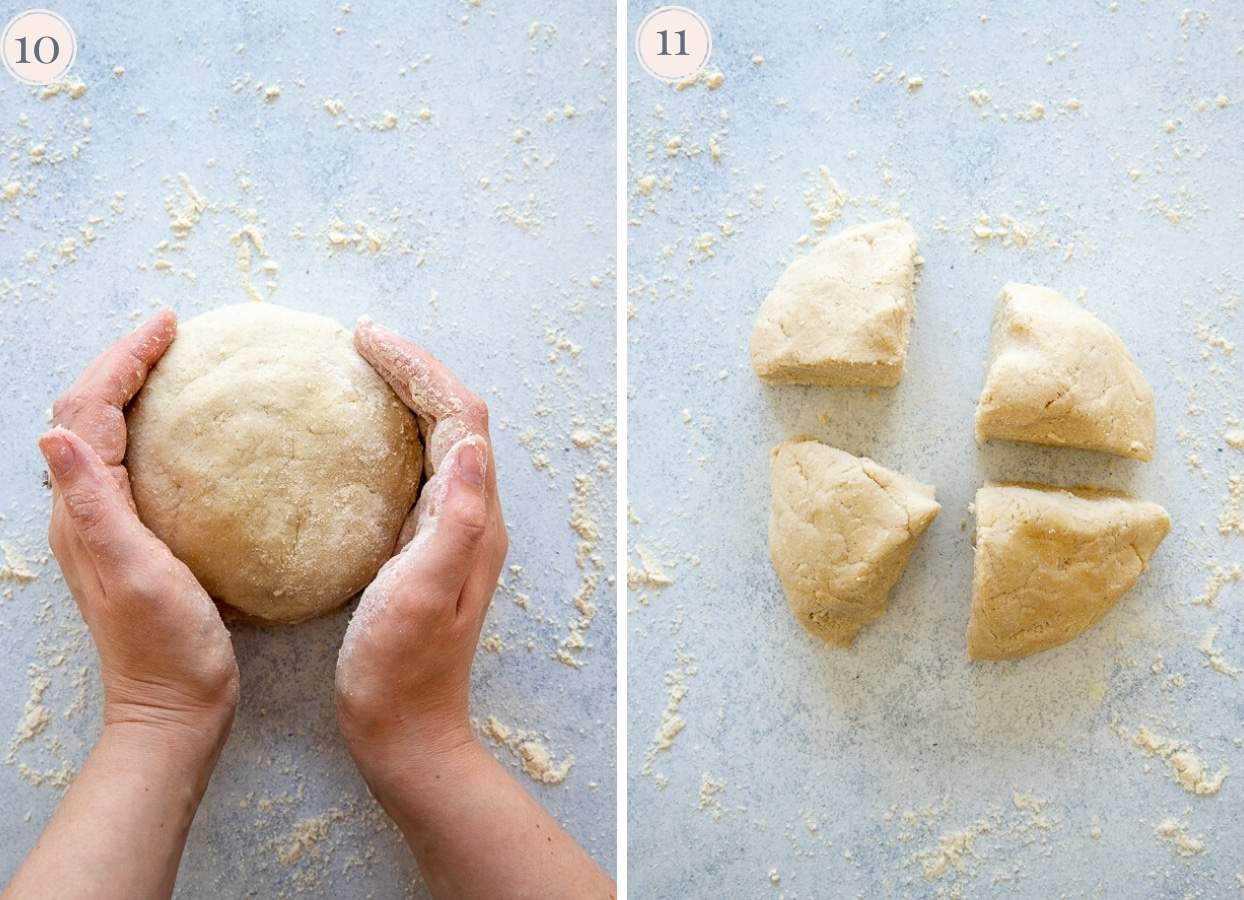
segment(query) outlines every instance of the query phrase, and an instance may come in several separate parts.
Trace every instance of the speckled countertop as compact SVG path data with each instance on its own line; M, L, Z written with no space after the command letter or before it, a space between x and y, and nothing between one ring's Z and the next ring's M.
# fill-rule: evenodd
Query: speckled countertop
M634 897L1234 897L1244 892L1244 679L1215 671L1198 645L1217 627L1214 648L1227 665L1244 670L1244 584L1226 574L1244 559L1244 534L1232 522L1229 478L1244 475L1244 453L1225 441L1244 418L1244 192L1244 9L1229 3L1031 3L869 2L824 12L802 2L746 4L705 0L694 5L714 29L713 67L725 78L677 90L632 67L629 114L629 465L633 588L629 594L629 874ZM987 477L1122 487L1168 508L1175 525L1140 584L1097 626L1067 646L1016 663L968 664L964 639L970 595L973 492ZM844 653L821 646L791 618L766 552L769 448L804 432L935 485L942 508L892 595L889 612ZM1081 301L1122 335L1157 394L1160 448L1151 464L1017 445L975 446L971 430L995 296L1008 279L1044 284ZM894 391L761 386L751 372L745 346L757 307L786 264L819 234L896 214L912 222L926 259L906 372ZM1178 785L1166 761L1135 744L1141 727L1195 753L1211 774L1230 770L1218 793L1199 797Z
M608 870L615 863L614 464L614 14L612 4L464 2L417 9L405 4L195 3L178 9L78 2L55 4L76 30L81 50L71 73L87 90L49 95L0 77L0 184L18 186L0 197L0 418L5 477L0 485L0 537L37 577L0 580L0 811L0 884L13 873L57 802L63 775L81 763L100 724L95 656L44 539L49 500L35 443L53 399L100 349L163 303L185 317L251 295L351 322L364 312L431 348L489 401L511 546L509 564L483 632L500 651L478 653L472 712L539 735L558 762L575 758L563 785L534 785L503 747L494 750ZM242 674L242 707L189 839L177 891L183 897L423 896L412 860L365 790L335 732L331 675L349 611L291 629L233 631ZM10 744L28 701L44 705L52 720L33 740ZM582 618L573 601L584 586L598 613L584 629L585 648L562 647ZM187 229L176 224L198 195L206 206ZM253 224L263 246L236 234ZM554 659L560 650L581 669Z

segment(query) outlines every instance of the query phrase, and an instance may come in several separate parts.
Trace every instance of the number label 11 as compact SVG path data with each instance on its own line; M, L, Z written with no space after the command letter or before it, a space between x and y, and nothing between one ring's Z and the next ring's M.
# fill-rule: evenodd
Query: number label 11
M679 30L674 32L678 39L679 50L673 55L682 56L687 56L689 55L686 49L686 30ZM669 56L668 36L669 34L668 30L661 30L657 32L661 40L661 48L658 55L663 56Z

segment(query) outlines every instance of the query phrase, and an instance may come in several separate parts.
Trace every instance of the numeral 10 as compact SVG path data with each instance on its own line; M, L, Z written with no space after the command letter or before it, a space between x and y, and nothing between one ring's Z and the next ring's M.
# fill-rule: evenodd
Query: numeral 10
M35 41L32 48L34 59L38 62L45 65L53 63L59 56L59 43L49 35L44 35ZM20 48L19 64L25 64L30 62L27 56L27 37L21 37L16 40ZM49 58L44 58L43 46L45 41L51 42L51 54Z

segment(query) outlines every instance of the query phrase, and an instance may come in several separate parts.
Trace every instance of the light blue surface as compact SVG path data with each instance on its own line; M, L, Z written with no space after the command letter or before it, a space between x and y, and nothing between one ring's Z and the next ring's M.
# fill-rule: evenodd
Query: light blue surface
M719 89L663 87L632 65L629 117L629 322L631 559L638 543L663 563L673 585L630 592L629 871L633 897L1238 897L1244 859L1244 712L1240 681L1211 671L1196 646L1214 624L1224 660L1244 669L1243 583L1223 587L1217 610L1189 605L1210 579L1205 561L1244 562L1244 534L1218 534L1230 473L1244 473L1244 454L1223 443L1229 419L1244 420L1243 280L1244 9L1220 2L1186 15L1177 3L1023 3L871 2L813 12L809 4L704 2L694 5L712 27ZM1167 507L1175 526L1141 582L1102 623L1068 646L1016 663L972 666L964 657L972 562L969 502L986 477L1121 487ZM900 213L915 227L926 262L905 376L894 391L763 387L752 374L745 348L756 309L811 227L804 197L823 165L852 198L831 230ZM766 548L769 448L803 432L934 484L943 507L891 597L890 611L845 652L820 646L790 617ZM1159 411L1159 452L1150 464L1016 445L975 448L971 431L994 299L1006 280L1037 282L1076 297L1120 333L1153 385ZM1231 768L1218 796L1193 796L1111 725L1185 740L1211 770ZM984 818L989 827L956 867L930 881L917 854ZM664 673L682 670L684 731L641 772L671 693ZM1012 217L1033 231L1026 249L979 242L971 232L980 214ZM1205 844L1201 855L1184 860L1153 833L1170 816ZM1198 325L1235 343L1233 354L1197 338ZM1047 801L1041 811L1016 807L1014 791ZM700 808L704 774L725 787ZM711 257L694 247L701 234L715 235ZM967 95L980 88L993 98L980 108ZM659 179L650 196L639 192L642 176ZM1021 120L1036 100L1045 118ZM936 809L904 823L904 810ZM649 8L632 8L632 29ZM924 78L914 92L900 76Z
M50 97L0 76L0 182L23 185L17 201L0 200L0 421L6 476L0 488L0 536L34 560L39 577L0 602L0 748L14 730L29 694L28 664L39 663L52 680L45 701L54 722L0 769L0 884L6 881L36 838L60 793L20 777L21 763L39 771L82 762L98 727L99 693L94 654L43 538L49 504L35 443L53 399L99 350L163 302L185 317L245 297L231 240L251 211L278 272L270 298L257 254L250 280L266 298L351 322L365 312L435 351L489 402L511 547L508 563L523 567L496 596L484 632L501 636L505 650L477 656L472 713L542 735L556 759L576 758L565 785L545 788L515 773L608 870L615 862L614 553L614 448L609 433L590 451L571 445L572 430L599 431L614 418L614 14L612 4L499 3L383 4L222 3L124 5L77 2L55 5L77 31L81 51L72 73L88 85L82 98ZM282 630L235 629L242 680L242 708L189 840L177 893L184 897L424 895L411 859L371 800L336 735L331 676L348 612L321 621ZM593 477L585 508L600 527L598 607L577 672L551 658L577 615L572 601L584 575L574 559L579 538L570 527L575 474ZM182 172L211 206L177 252L157 246L173 239L165 198L183 206ZM329 836L287 866L278 860L298 821L330 813ZM337 220L388 235L378 253L330 249L330 225ZM81 668L86 668L83 709L67 715ZM29 164L32 144L47 145L44 163ZM393 130L372 129L389 111L399 119ZM281 88L270 102L256 88L257 82ZM345 105L336 118L322 107L330 98ZM75 260L57 249L72 236ZM526 612L513 601L520 591L531 598ZM557 349L562 336L581 350Z

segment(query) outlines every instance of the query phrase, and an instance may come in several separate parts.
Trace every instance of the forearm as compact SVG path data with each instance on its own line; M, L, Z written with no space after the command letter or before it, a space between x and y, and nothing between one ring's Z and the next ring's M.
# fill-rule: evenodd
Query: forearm
M108 724L35 847L3 895L6 900L42 897L140 900L169 897L173 889L178 865L190 825L212 772L230 723L226 719L190 729L131 722Z
M399 826L434 897L450 900L469 898L611 898L617 895L613 882L586 853L478 742L472 741L450 757L431 767L425 760L408 772L400 761L369 767L368 782L383 807Z

